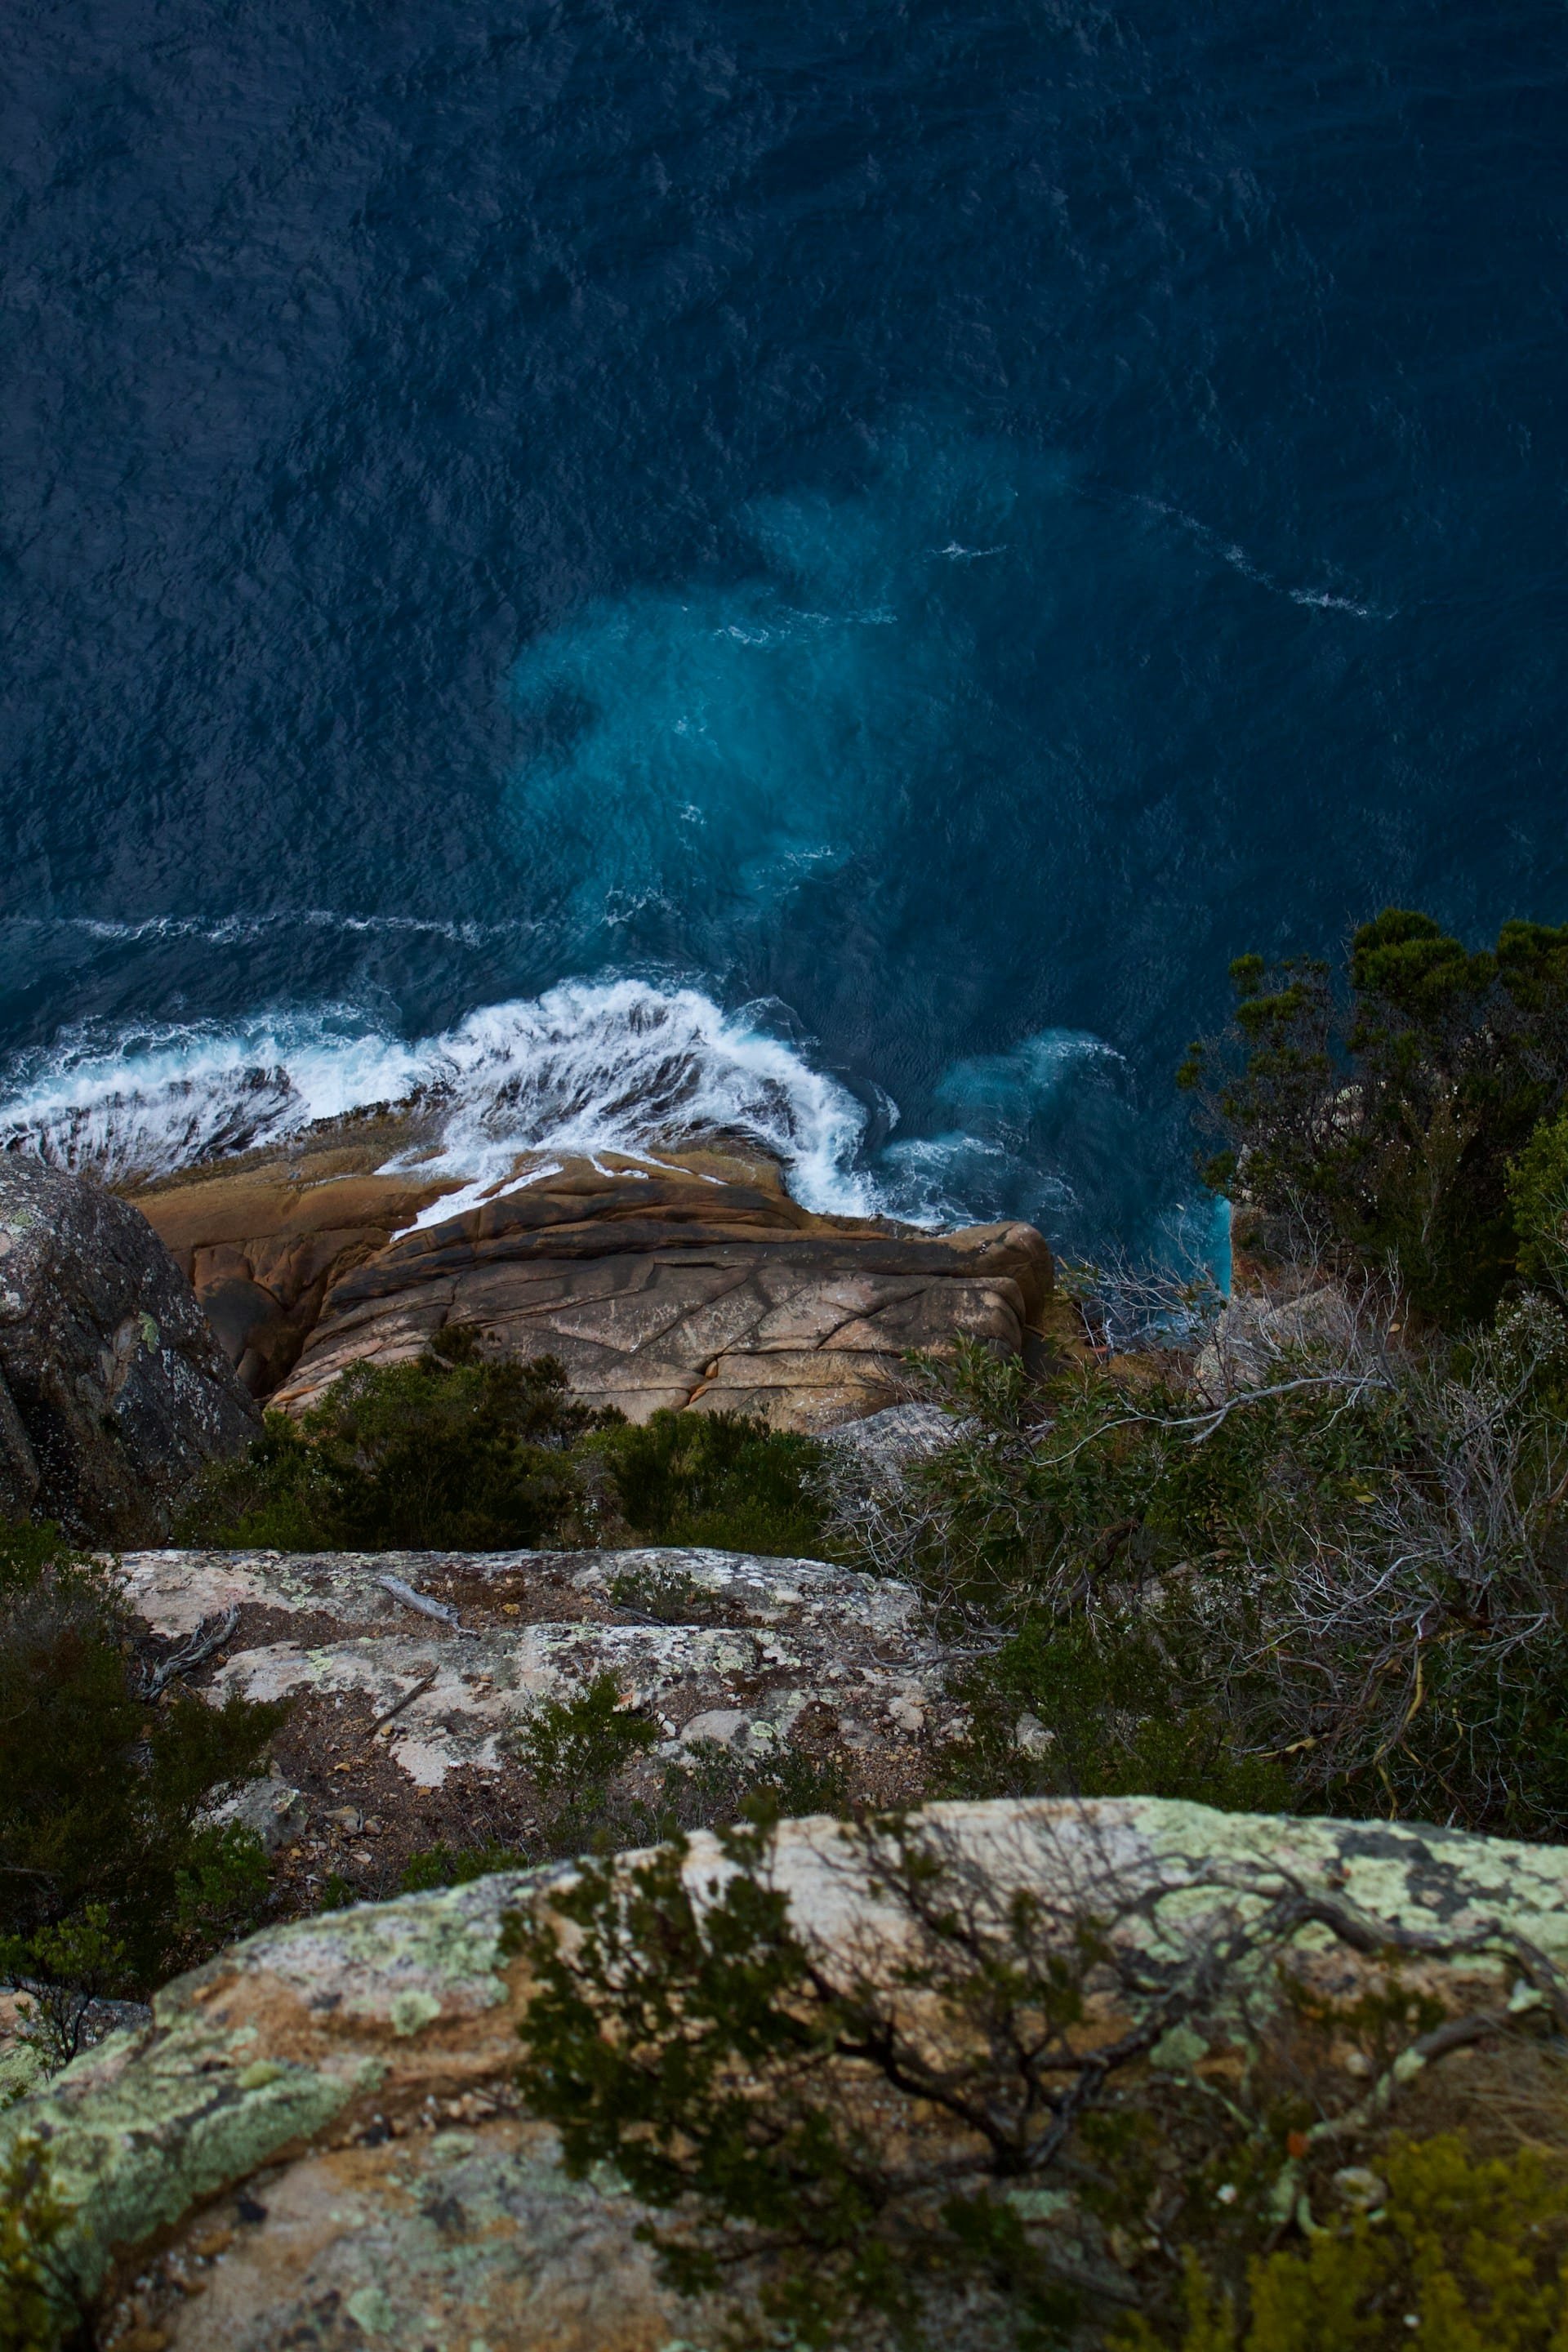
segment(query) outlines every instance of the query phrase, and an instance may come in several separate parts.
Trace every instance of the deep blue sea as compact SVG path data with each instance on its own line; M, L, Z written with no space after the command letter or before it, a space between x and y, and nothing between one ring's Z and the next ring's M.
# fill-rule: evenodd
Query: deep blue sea
M432 1080L447 1089L453 1162L493 1178L518 1146L652 1146L714 1119L772 1139L809 1201L928 1216L1030 1214L1069 1248L1148 1244L1196 1190L1169 1072L1187 1038L1222 1017L1233 953L1338 949L1350 924L1386 902L1422 903L1478 940L1510 913L1568 919L1568 23L1555 0L1148 0L1138 7L909 0L10 0L3 37L0 396L0 1130L63 1158L159 1167Z

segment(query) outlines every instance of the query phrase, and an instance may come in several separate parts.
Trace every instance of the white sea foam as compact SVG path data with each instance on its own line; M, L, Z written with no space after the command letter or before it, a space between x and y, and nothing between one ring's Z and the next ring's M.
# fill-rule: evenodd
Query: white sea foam
M510 1181L518 1154L658 1156L658 1150L721 1128L753 1139L782 1160L795 1197L811 1208L864 1215L880 1205L872 1181L855 1168L867 1115L851 1092L763 1027L761 1013L725 1013L700 991L616 979L563 983L535 999L481 1007L446 1034L409 1043L385 1034L342 1006L258 1018L247 1023L68 1033L47 1054L14 1066L0 1098L0 1147L30 1150L60 1167L96 1166L110 1177L147 1176L297 1134L316 1120L422 1094L439 1134L436 1167L465 1181L442 1212Z

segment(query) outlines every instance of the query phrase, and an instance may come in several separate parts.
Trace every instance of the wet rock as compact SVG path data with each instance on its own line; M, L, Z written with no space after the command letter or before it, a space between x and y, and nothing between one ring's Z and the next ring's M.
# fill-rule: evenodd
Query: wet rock
M0 1507L57 1518L76 1538L118 1542L153 1541L167 1530L177 1497L206 1461L239 1450L260 1426L254 1403L235 1376L178 1268L139 1212L95 1185L12 1153L0 1158Z

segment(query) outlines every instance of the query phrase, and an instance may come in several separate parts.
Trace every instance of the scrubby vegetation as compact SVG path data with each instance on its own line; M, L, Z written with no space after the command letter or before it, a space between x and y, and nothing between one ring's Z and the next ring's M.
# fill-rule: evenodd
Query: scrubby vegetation
M673 2285L731 2296L737 2347L1112 2346L1121 2352L1317 2352L1425 2341L1452 2352L1558 2352L1568 2315L1568 2086L1561 2042L1568 1989L1533 1957L1548 2030L1457 2018L1405 1976L1404 1951L1440 1949L1441 1935L1414 1936L1280 1885L1250 1905L1222 1895L1195 1909L1191 1870L1134 1884L1086 1845L967 1861L936 1824L878 1818L842 1832L843 1902L868 1904L861 1934L820 1938L798 1924L772 1874L766 1820L724 1833L725 1874L702 1881L680 1841L636 1865L595 1863L510 1932L538 1987L522 2025L524 2098L558 2126L572 2173L612 2164L657 2217L646 2230ZM1514 2130L1479 2099L1482 2136L1407 2128L1444 2117L1443 2053L1490 2038L1489 2086L1512 2093ZM1363 1962L1362 1990L1336 2002L1298 1968L1305 1922Z
M299 1550L389 1549L503 1549L583 1539L591 1497L574 1448L605 1419L572 1400L562 1369L551 1360L527 1364L480 1359L469 1333L444 1335L418 1360L393 1367L353 1366L300 1421L273 1412L245 1458L209 1469L186 1511L181 1536L190 1542Z
M1311 1224L1369 1266L1398 1265L1402 1285L1417 1310L1447 1328L1486 1319L1521 1265L1521 1244L1510 1197L1510 1172L1568 1097L1568 929L1510 920L1492 950L1471 952L1423 913L1389 908L1354 933L1342 991L1327 963L1307 958L1270 968L1259 955L1242 956L1230 968L1238 1001L1228 1034L1194 1045L1180 1075L1223 1142L1208 1171L1217 1190L1237 1186L1266 1213Z
M939 1784L957 1793L1154 1793L1236 1806L1390 1813L1526 1836L1568 1836L1568 929L1509 924L1494 951L1472 956L1426 917L1390 910L1355 934L1342 994L1317 962L1269 973L1255 956L1232 968L1240 1000L1231 1032L1194 1048L1184 1074L1226 1146L1207 1168L1236 1202L1241 1293L1230 1308L1205 1280L1079 1276L1089 1345L1041 1383L976 1349L923 1368L928 1386L954 1414L954 1444L894 1486L838 1493L833 1538L865 1564L910 1576L980 1653L961 1676L972 1729L937 1765Z
M255 1839L209 1825L202 1818L216 1799L253 1772L283 1710L235 1698L212 1708L171 1679L158 1693L110 1570L68 1551L50 1527L10 1529L0 1538L0 1979L29 1986L49 2055L70 2056L87 1999L139 1992L249 1925L267 1879Z
M561 1366L549 1357L524 1363L484 1356L467 1328L441 1333L420 1359L395 1367L354 1366L299 1421L274 1412L243 1460L212 1467L187 1505L180 1534L187 1543L302 1550L385 1549L482 1550L633 1542L712 1546L773 1554L809 1553L821 1539L822 1512L809 1483L820 1452L812 1443L740 1416L658 1413L647 1427L630 1427L616 1411L593 1411L572 1398Z
M68 2335L73 2344L84 2343L74 2289L58 2251L69 2214L51 2179L46 2146L36 2135L18 2137L0 2168L0 2352L62 2352Z

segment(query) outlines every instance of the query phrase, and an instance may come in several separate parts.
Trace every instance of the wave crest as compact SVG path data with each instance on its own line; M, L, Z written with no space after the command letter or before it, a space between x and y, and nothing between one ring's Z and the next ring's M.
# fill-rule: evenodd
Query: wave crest
M853 1167L868 1119L854 1095L745 1013L727 1013L699 991L618 980L563 982L535 999L481 1007L445 1034L409 1044L370 1025L348 1008L333 1007L228 1024L144 1026L113 1035L79 1029L14 1070L0 1099L0 1148L29 1150L60 1168L94 1167L112 1181L142 1179L299 1135L316 1121L419 1097L431 1113L438 1156L421 1164L464 1178L467 1198L505 1182L522 1151L598 1158L607 1153L645 1156L721 1129L745 1137L778 1158L803 1205L837 1213L872 1214L878 1204L870 1180Z

